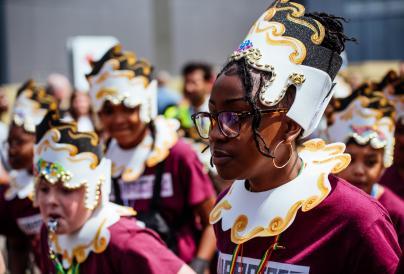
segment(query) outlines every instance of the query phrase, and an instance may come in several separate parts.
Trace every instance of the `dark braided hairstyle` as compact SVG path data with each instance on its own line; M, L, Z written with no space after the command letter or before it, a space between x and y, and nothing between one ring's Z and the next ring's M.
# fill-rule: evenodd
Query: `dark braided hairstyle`
M254 141L259 152L266 157L274 158L273 153L259 132L259 129L261 121L261 114L259 111L258 96L266 80L271 78L271 73L255 69L248 65L245 58L242 58L238 60L232 60L225 64L223 68L219 73L217 77L219 77L223 74L231 74L235 72L241 81L246 94L245 98L251 107L253 114L252 126ZM322 46L340 54L345 48L345 42L350 41L357 41L353 38L347 37L344 33L343 22L347 22L344 18L331 15L324 13L306 13L305 15L319 21L325 27L325 36L321 46ZM283 99L275 106L272 108L290 108L294 102L296 91L295 87L292 84L288 89ZM258 86L257 92L253 96L253 89L257 84ZM253 73L259 77L256 78L252 76Z

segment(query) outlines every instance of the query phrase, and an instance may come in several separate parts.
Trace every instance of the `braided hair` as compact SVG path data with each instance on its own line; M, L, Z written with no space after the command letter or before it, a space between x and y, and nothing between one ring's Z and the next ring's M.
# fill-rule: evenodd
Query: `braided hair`
M228 74L234 71L240 79L246 94L245 98L252 110L253 116L252 126L254 141L259 152L266 157L274 158L273 153L258 130L261 122L261 113L259 112L258 97L260 91L263 87L266 80L271 78L271 73L255 69L249 66L245 58L242 58L238 60L232 60L225 64L217 77L221 76L223 74ZM350 38L344 34L343 22L347 22L344 18L331 15L324 13L306 13L306 16L310 17L320 22L325 27L325 36L321 46L322 46L340 54L345 48L345 42L350 41L357 41L353 38ZM296 91L295 87L292 84L288 89L284 97L274 108L290 108L294 102ZM253 89L257 84L258 86L257 92L253 95ZM253 73L259 77L256 78L252 76Z

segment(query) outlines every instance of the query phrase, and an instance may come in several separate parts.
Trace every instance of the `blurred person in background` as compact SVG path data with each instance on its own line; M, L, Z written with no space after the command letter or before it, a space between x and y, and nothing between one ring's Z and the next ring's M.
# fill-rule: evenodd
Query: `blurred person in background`
M391 76L389 77L392 81L385 86L384 92L387 98L394 104L396 112L395 131L395 139L394 156L393 165L386 170L381 178L380 183L387 186L403 199L404 199L404 75L400 76L396 75L395 77L390 71Z
M168 107L177 106L181 99L179 95L174 91L169 89L168 87L169 81L170 83L171 78L170 74L166 71L160 71L157 75L156 79L158 84L157 96L158 110L158 114L164 114L164 113Z
M105 131L109 133L111 138L107 145L106 157L112 160L112 175L113 201L134 208L138 213L138 219L144 222L146 226L158 232L172 250L198 273L204 273L215 251L215 240L212 226L208 223L208 216L214 204L215 196L212 184L196 154L177 134L178 121L157 116L157 83L152 78L152 66L145 60L138 60L133 52L124 52L119 44L109 50L99 61L94 63L91 73L87 75L90 85L90 94L95 112L98 116Z
M25 273L26 268L30 267L28 258L30 250L34 251L35 263L39 263L40 252L39 251L39 233L42 223L38 208L33 205L32 201L34 185L33 168L33 162L35 138L35 126L40 123L48 110L57 108L57 101L47 93L44 87L39 86L32 80L28 80L19 88L13 109L12 116L7 142L8 163L11 169L9 172L9 182L8 186L2 189L0 201L0 218L2 221L0 232L7 237L9 256L9 266L11 273Z
M191 62L183 66L182 73L184 84L183 89L184 101L177 106L170 107L165 111L164 116L168 118L174 118L180 121L181 128L183 136L189 137L196 140L200 139L194 127L191 117L192 114L201 111L208 111L208 101L214 80L213 69L211 65L205 63Z
M336 107L334 111L334 122L328 129L331 142L341 141L347 145L346 152L351 155L351 162L348 167L339 174L339 176L362 190L377 200L387 209L397 233L399 242L402 249L404 248L404 202L388 188L378 183L385 169L391 166L393 161L394 141L394 107L384 95L381 91L371 89L369 85L362 85L360 89L356 90L348 97L337 99L333 102Z
M54 96L57 100L58 101L59 111L61 111L61 115L64 116L65 112L67 112L69 107L69 101L73 91L72 85L67 77L61 74L55 73L48 75L47 84L47 92Z
M4 88L0 87L0 142L2 142L7 139L8 129L8 127L6 123L2 120L5 113L7 113L8 109L8 102L6 97L5 90Z
M66 120L72 120L76 122L78 127L78 130L82 132L91 132L95 130L94 124L93 115L91 104L91 100L87 92L75 91L70 98L70 106L68 114L63 118Z
M6 170L3 164L5 164L4 161L6 161L6 155L4 155L4 149L3 145L5 141L7 138L9 128L7 124L2 120L5 113L7 113L8 109L8 102L5 93L5 89L1 87L0 88L0 149L1 147L0 156L0 185L8 183L9 178Z

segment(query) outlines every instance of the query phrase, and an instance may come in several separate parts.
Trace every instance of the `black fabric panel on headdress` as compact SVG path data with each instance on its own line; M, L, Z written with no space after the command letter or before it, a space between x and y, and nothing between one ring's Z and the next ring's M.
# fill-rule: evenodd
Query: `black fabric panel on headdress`
M384 117L392 117L395 111L394 107L388 99L384 96L382 92L376 90L374 89L378 86L373 83L365 83L353 92L350 96L343 98L335 99L333 104L335 112L340 112L345 110L354 100L361 96L365 97L369 99L369 103L364 107L381 111Z
M394 95L404 95L404 78L403 76L400 80L395 83L394 88Z
M102 147L99 142L98 135L94 132L77 132L77 123L70 123L62 122L59 117L58 113L54 111L49 111L42 121L36 128L36 144L38 144L48 131L52 129L57 129L60 133L61 136L58 142L60 144L68 144L72 145L76 147L79 153L88 152L92 153L97 156L99 162L102 157Z
M119 60L119 70L125 70L134 71L135 76L143 76L147 78L149 82L152 80L152 76L153 68L150 63L144 60L137 60L133 52L126 52L122 51L122 47L118 44L113 47L106 52L101 59L93 63L92 64L92 71L86 75L87 78L98 74L106 62L111 59L115 59Z
M16 99L26 90L31 90L32 92L31 96L28 98L39 103L41 109L56 110L57 106L57 101L55 97L47 93L46 89L42 86L38 86L33 79L29 79L19 88L17 92Z
M315 33L311 29L303 25L297 24L287 19L287 15L293 12L290 10L278 10L270 21L273 21L281 23L285 26L285 32L282 36L287 36L295 38L303 43L306 48L306 57L302 63L302 65L309 66L326 72L330 77L333 80L337 74L342 64L342 59L339 54L319 45L314 44L311 39L311 36ZM305 21L313 26L317 26L314 19L302 16L297 19ZM276 7L291 7L289 3L278 3Z

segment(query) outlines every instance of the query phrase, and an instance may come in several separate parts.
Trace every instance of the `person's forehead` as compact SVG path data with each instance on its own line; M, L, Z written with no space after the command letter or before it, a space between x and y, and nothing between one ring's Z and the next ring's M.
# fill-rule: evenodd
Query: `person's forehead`
M187 79L204 80L204 71L201 69L197 69L185 75L186 80Z
M376 149L372 148L370 144L364 145L360 145L352 143L350 143L349 145L348 143L346 150L350 153L360 155L365 155L369 156L381 154L383 151L383 149Z

